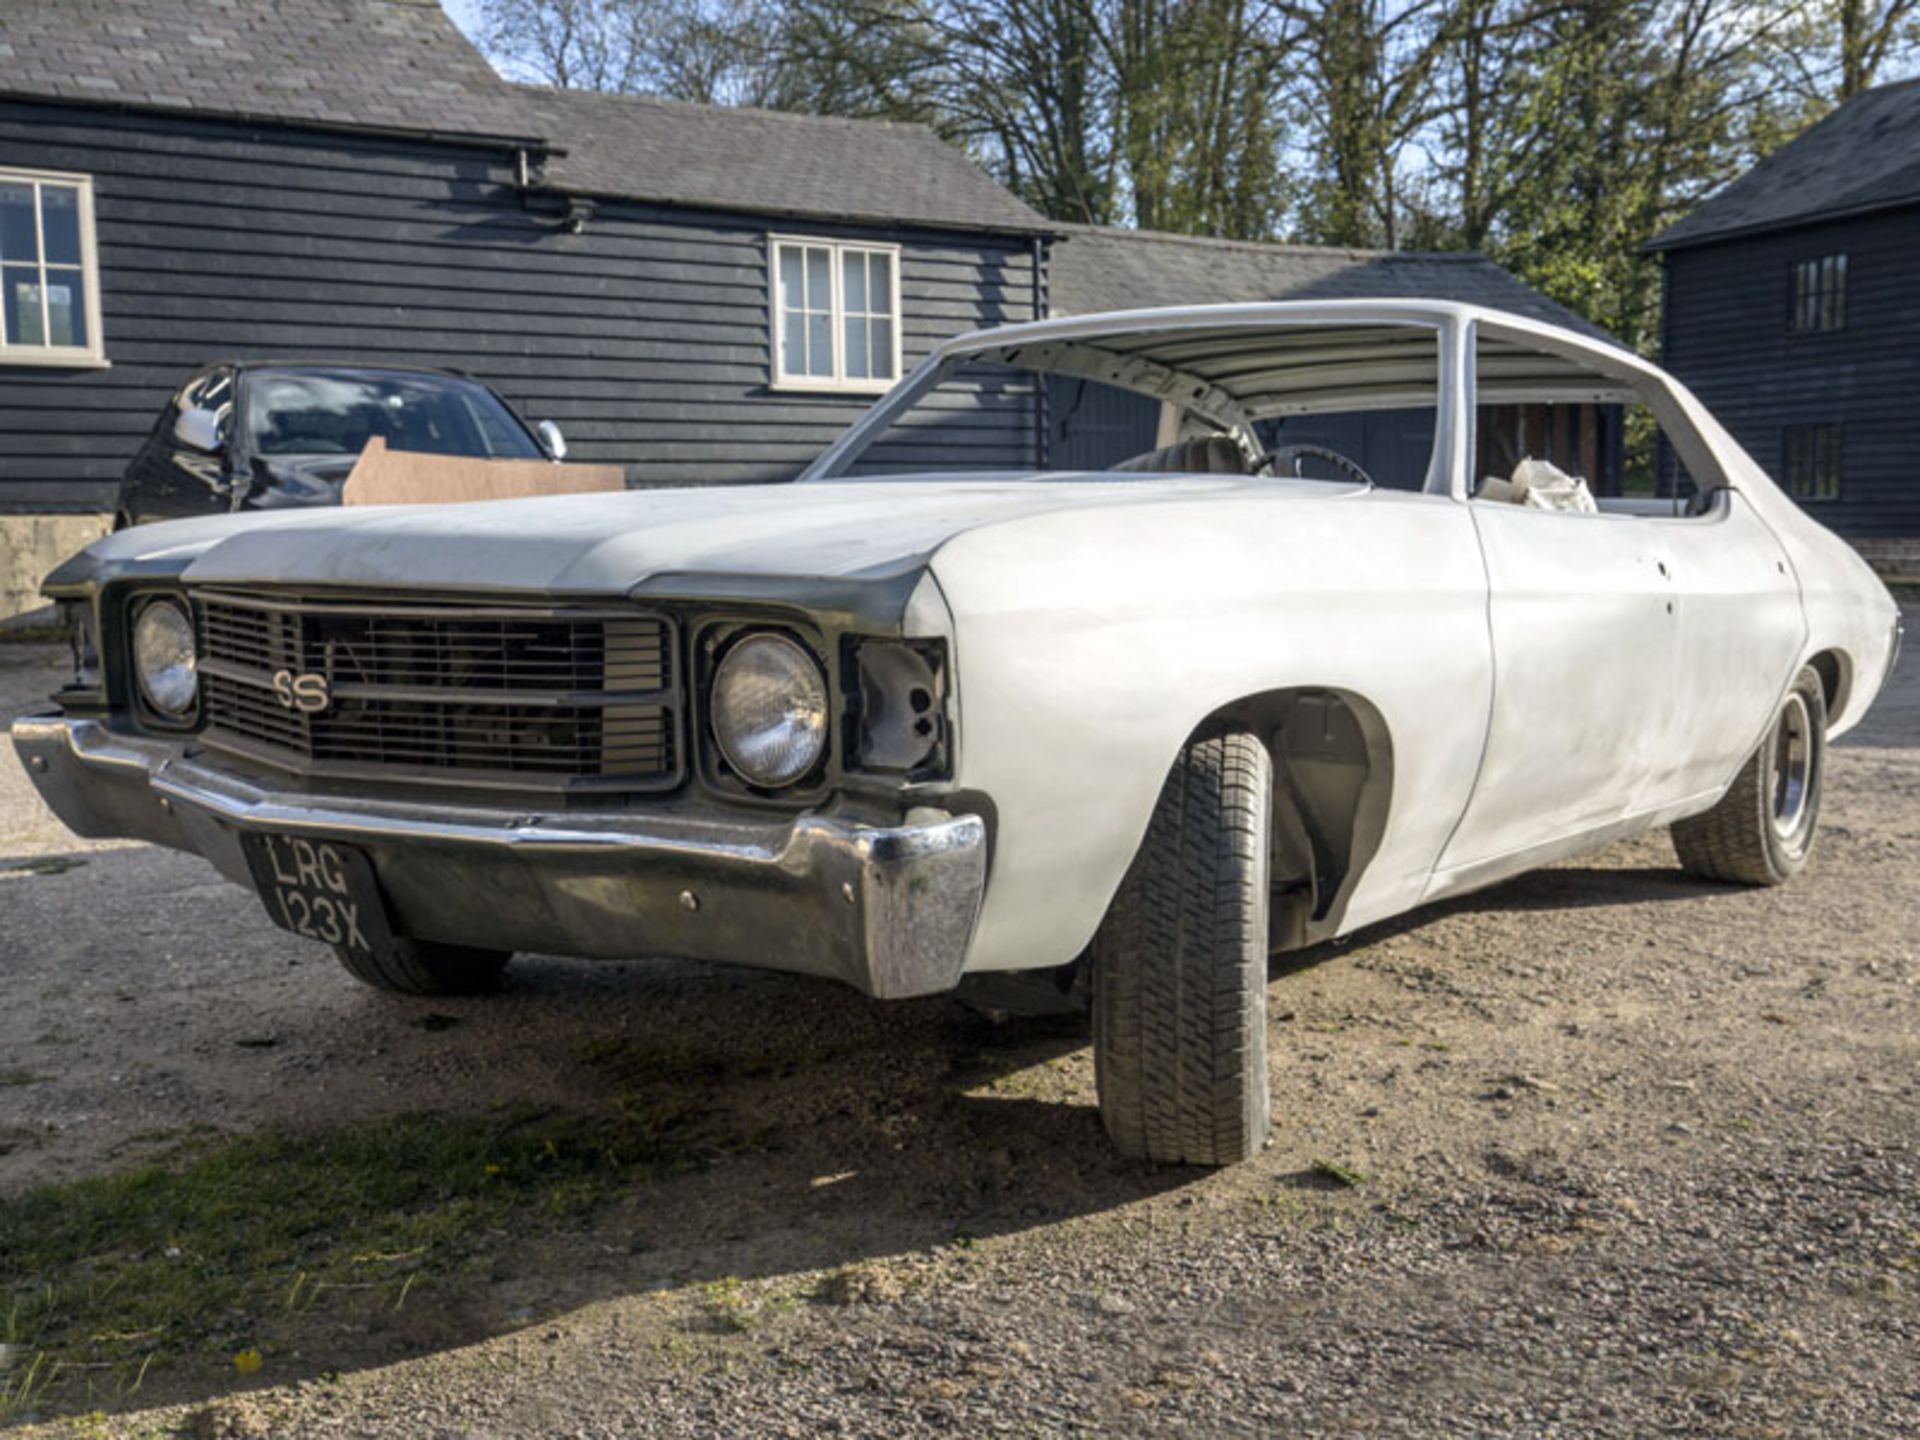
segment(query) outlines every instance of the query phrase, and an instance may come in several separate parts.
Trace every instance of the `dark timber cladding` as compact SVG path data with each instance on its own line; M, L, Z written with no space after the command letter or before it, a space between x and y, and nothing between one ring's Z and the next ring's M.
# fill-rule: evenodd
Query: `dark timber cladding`
M626 464L631 483L735 483L789 477L871 402L870 395L777 393L770 387L769 231L899 244L903 365L910 366L939 339L976 327L1033 318L1036 292L1029 236L779 218L599 197L582 234L566 233L564 197L520 193L514 156L504 148L25 101L0 101L0 163L91 175L94 186L107 369L0 369L0 509L99 510L167 397L193 368L211 359L292 356L459 368L495 386L528 417L558 420L577 459ZM1032 419L1008 422L977 438L992 451L1031 446Z
M1663 363L1697 393L1755 460L1827 526L1867 544L1920 538L1920 214L1920 80L1874 88L1848 102L1695 208L1651 243L1665 265Z
M1839 496L1802 502L1823 522L1852 537L1920 536L1920 207L1739 237L1668 252L1665 364L1688 384L1770 476L1785 484L1787 434L1796 426L1839 425L1841 438ZM1824 331L1795 331L1790 324L1795 264L1835 254L1848 256L1844 325Z

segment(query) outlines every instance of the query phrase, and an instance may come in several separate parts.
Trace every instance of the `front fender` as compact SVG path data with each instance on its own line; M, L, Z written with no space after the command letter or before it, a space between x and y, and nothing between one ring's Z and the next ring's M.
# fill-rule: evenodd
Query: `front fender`
M1241 498L1037 517L971 531L941 547L932 567L954 616L957 688L965 710L958 787L992 796L998 820L985 906L967 960L972 971L1064 964L1087 946L1138 847L1160 790L1182 745L1205 718L1240 699L1283 688L1330 688L1363 697L1382 718L1394 753L1394 782L1377 853L1350 891L1342 930L1414 905L1470 793L1486 732L1492 687L1484 568L1465 507L1444 497L1389 493L1320 500L1251 494Z

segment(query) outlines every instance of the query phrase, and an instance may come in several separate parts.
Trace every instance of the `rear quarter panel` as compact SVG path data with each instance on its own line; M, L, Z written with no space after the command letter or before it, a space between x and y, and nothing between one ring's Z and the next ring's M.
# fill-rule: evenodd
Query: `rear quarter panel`
M1887 676L1898 608L1884 585L1848 543L1819 523L1776 486L1768 475L1684 386L1668 382L1688 421L1695 425L1749 505L1778 541L1801 597L1805 623L1801 662L1827 651L1838 652L1844 660L1839 704L1829 718L1828 737L1837 738L1859 722L1878 694Z

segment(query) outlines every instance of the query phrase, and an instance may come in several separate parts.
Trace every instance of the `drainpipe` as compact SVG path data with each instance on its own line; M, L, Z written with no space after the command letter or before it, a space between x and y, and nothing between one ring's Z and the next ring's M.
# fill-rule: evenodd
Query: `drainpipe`
M1034 439L1035 468L1045 471L1050 464L1050 380L1045 374L1035 374ZM1048 318L1049 292L1046 269L1048 254L1046 237L1035 235L1030 242L1032 293L1032 318L1037 321Z

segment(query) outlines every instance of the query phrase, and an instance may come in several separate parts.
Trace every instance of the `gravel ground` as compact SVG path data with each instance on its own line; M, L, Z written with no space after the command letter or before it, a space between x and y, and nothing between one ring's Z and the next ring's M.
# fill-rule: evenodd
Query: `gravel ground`
M1270 985L1277 1133L1260 1158L1220 1174L1119 1162L1100 1136L1083 1028L1068 1022L986 1021L947 1001L880 1005L823 984L661 961L596 966L540 958L517 963L511 993L490 1001L404 1002L362 991L195 860L137 846L81 846L39 810L16 766L1 761L0 939L10 1000L1 1020L0 1193L163 1157L189 1133L350 1124L400 1112L481 1113L507 1102L583 1111L635 1094L692 1113L707 1164L512 1242L484 1271L442 1276L398 1312L317 1320L245 1380L226 1363L175 1363L100 1430L225 1435L1063 1435L1087 1433L1909 1436L1920 1428L1920 666L1912 652L1868 725L1832 753L1820 852L1804 877L1770 893L1706 887L1681 878L1664 835L1644 837L1289 959ZM50 650L0 645L0 715L26 706L53 674Z

